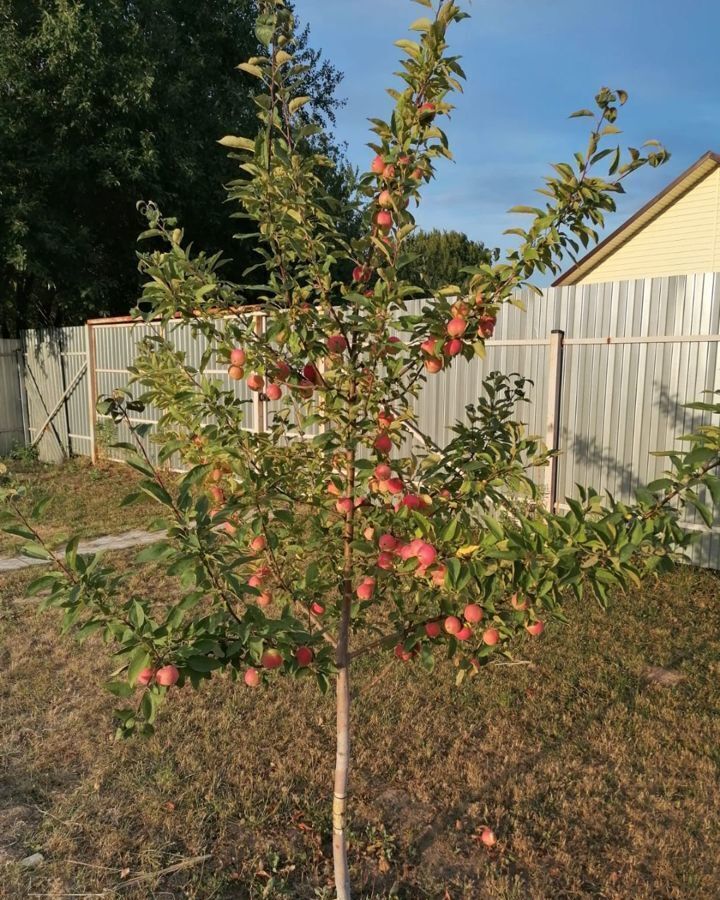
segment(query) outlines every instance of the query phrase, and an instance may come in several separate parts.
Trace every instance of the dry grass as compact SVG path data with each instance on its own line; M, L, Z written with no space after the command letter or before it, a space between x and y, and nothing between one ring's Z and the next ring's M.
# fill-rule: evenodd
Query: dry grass
M572 609L570 627L554 627L523 649L535 667L497 668L456 689L449 666L441 665L432 677L411 665L394 664L380 683L370 686L381 663L355 674L351 860L359 897L368 898L639 898L707 898L720 896L720 778L720 693L718 577L687 567L638 596L621 597L608 615L591 606ZM281 681L253 692L220 677L196 693L178 690L164 710L154 739L114 743L111 697L97 687L112 666L106 649L92 641L81 648L57 635L52 614L39 618L32 605L17 603L29 574L0 582L0 828L11 857L42 851L47 863L28 874L11 862L0 876L0 897L19 898L107 892L127 898L226 900L230 898L330 898L330 793L334 727L332 698L322 698L310 682ZM647 683L643 675L648 664L675 669L686 677L671 687ZM131 883L132 879L208 853L212 857L161 877ZM146 568L136 576L162 597L170 587ZM490 851L476 841L485 823L496 829L500 843Z
M22 503L23 513L28 514L39 501L49 497L50 501L37 525L40 535L52 544L57 545L74 533L87 537L111 534L145 526L152 518L157 516L159 507L150 499L122 508L119 504L141 477L135 470L125 465L104 461L93 467L86 458L75 458L61 466L33 462L29 463L9 459L3 460L14 483L25 486L27 491ZM22 540L0 532L0 554L8 555L22 544Z

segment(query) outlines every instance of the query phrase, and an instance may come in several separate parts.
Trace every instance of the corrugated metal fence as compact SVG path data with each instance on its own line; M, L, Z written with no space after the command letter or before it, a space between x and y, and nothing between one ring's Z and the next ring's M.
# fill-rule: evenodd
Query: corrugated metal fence
M508 306L501 315L494 339L487 343L487 359L458 364L430 379L418 402L419 427L441 445L448 441L452 424L464 416L465 405L478 397L482 376L493 370L519 373L533 380L531 403L522 413L532 434L552 437L555 414L554 379L559 376L558 446L562 453L557 465L557 497L576 494L575 483L608 490L616 496L631 499L634 488L657 477L665 465L650 452L678 446L678 438L708 419L706 415L686 410L683 405L720 386L718 346L720 339L720 274L712 273L615 283L585 285L547 290L542 298L525 293L526 313ZM114 439L106 422L91 428L90 412L95 397L125 383L125 368L135 357L135 344L152 326L117 323L62 329L53 333L27 332L24 339L26 374L31 438L39 440L41 458L54 460L70 453L92 454L97 445ZM233 387L239 399L247 402L247 428L261 428L269 410L240 383L228 382L224 368L209 369L208 374ZM186 353L189 364L197 364L206 347L186 327L171 326L173 342ZM715 534L705 540L696 560L720 569L720 535ZM148 408L141 418L154 423L159 412ZM557 330L563 331L561 353L558 357ZM694 517L688 524L700 527Z
M25 395L23 387L23 365L22 342L17 340L0 339L0 456L7 455L17 447L25 445L27 437L27 428L25 404Z

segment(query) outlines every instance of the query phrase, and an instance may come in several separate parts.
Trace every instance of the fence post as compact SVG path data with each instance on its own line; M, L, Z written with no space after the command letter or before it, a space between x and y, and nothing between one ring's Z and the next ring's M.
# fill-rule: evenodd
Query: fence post
M88 394L89 433L90 441L90 456L93 464L97 463L96 418L97 392L96 375L96 358L95 335L93 326L86 322L86 342L87 364Z
M263 392L254 392L253 395L254 420L256 433L263 433L268 431L268 402ZM256 313L254 317L254 326L256 334L260 335L264 334L266 324L265 315L261 313Z
M16 351L16 355L18 382L23 430L23 437L24 445L28 446L31 439L29 427L29 418L25 378L24 341L24 333L20 339L20 345Z
M556 329L551 332L549 344L549 372L547 398L546 443L548 449L555 451L559 450L560 438L560 422L563 366L564 330ZM558 458L553 456L546 471L546 503L550 513L555 513L557 498Z

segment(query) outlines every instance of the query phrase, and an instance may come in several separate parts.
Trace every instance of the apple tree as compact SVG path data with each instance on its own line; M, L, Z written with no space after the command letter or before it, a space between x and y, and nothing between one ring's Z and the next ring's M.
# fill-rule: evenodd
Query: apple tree
M644 576L666 570L696 537L681 526L682 509L691 504L711 523L706 493L720 501L720 429L708 426L688 437L689 451L670 454L667 474L623 504L587 488L561 516L546 509L532 475L551 455L517 420L528 383L520 376L491 373L447 445L440 447L420 431L414 404L426 380L483 352L505 304L518 304L517 291L537 273L557 272L562 257L592 243L629 175L643 166L663 164L668 153L652 142L642 151L609 146L625 92L602 88L592 109L575 114L593 118L587 147L544 179L542 206L516 208L530 223L514 230L518 246L500 261L469 267L418 307L408 303L422 294L403 274L413 258L406 249L423 187L451 154L443 127L464 77L459 59L448 50L447 30L467 16L454 0L417 0L427 13L411 25L418 39L397 41L404 58L389 120L373 119L368 171L358 182L362 235L349 240L337 224L346 218L321 173L333 163L318 150L317 126L303 115L303 65L296 60L293 15L283 0L261 0L255 34L266 51L239 66L256 83L257 135L222 138L239 167L228 194L259 237L258 261L243 286L223 279L221 258L194 252L179 225L146 203L148 251L139 258L146 282L136 315L155 330L139 347L128 387L100 400L100 411L131 429L130 463L144 475L138 489L158 501L166 534L138 558L154 561L180 582L179 596L160 605L124 587L124 576L97 556L78 556L76 541L30 589L49 592L43 605L64 610L64 627L82 638L96 631L115 647L121 673L108 687L129 704L118 712L120 735L152 732L161 703L177 690L224 674L255 690L277 676L313 677L322 691L334 688L337 699L337 744L332 813L335 882L338 899L350 898L346 829L350 740L350 672L359 657L394 655L400 663L432 669L439 652L455 660L458 680L476 675L562 617L563 604L591 589L604 605L610 589L640 584ZM247 429L247 403L206 371L219 363L274 405L266 431ZM171 340L175 323L191 328L209 346L199 366L192 366ZM4 527L31 542L29 551L52 560L28 518L20 520L10 493ZM162 412L156 429L131 425L131 413L149 403ZM169 484L165 463L179 457L185 470L177 486ZM157 445L160 465L152 463L146 439ZM408 433L416 450L400 451Z

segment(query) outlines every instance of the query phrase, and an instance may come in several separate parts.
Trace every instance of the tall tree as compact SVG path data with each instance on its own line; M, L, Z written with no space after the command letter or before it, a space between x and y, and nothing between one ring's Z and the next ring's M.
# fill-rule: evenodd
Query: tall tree
M232 241L245 224L231 218L225 199L224 183L233 177L236 169L216 140L231 131L246 132L254 127L253 79L235 69L239 61L257 53L260 47L255 34L256 0L209 0L203 4L183 0L0 0L0 329L7 335L24 326L80 322L90 315L127 314L138 288L134 243L141 221L135 206L140 199L153 199L182 221L197 244L221 250L232 260L225 272L237 279L252 257L247 242ZM309 47L307 30L301 35L305 91L312 99L305 116L332 125L341 73ZM335 193L344 192L343 166L340 177L333 173ZM330 140L331 155L340 155Z
M444 231L434 229L428 232L419 231L412 234L406 241L406 250L411 259L404 270L404 275L409 281L426 287L433 291L449 284L456 284L462 281L462 269L491 263L497 260L500 251L488 249L482 241L474 241L462 232L453 230Z

